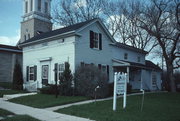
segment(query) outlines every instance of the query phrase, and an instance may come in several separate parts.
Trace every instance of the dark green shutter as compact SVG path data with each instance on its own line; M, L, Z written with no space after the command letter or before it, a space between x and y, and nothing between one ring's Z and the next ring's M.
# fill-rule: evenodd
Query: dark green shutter
M38 66L34 65L34 81L38 80L37 79L37 67Z
M58 77L58 63L55 63L54 68L54 79L57 83Z
M109 81L109 65L107 65L107 78Z
M98 64L98 69L101 70L101 64Z
M103 34L99 33L99 50L102 50L102 35Z
M94 32L92 31L90 31L90 48L94 48L94 39L93 41L94 37Z
M26 81L29 81L29 66L27 66L26 69Z

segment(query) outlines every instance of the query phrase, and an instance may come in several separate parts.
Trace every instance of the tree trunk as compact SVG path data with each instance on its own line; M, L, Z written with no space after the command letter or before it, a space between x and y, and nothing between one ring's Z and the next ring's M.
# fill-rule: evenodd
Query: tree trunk
M167 67L167 75L169 78L169 80L170 84L169 82L170 86L170 91L172 92L176 92L176 89L174 76L173 71L173 65L172 64L168 64Z

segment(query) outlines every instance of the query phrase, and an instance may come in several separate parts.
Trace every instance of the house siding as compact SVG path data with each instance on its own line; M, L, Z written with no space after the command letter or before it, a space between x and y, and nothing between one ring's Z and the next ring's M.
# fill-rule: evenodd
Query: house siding
M17 59L20 65L22 62L22 55L17 53L5 51L0 51L0 82L12 82L13 80L13 76L14 68L16 61Z
M112 63L112 59L111 52L112 54L111 47L108 45L113 42L108 38L106 34L103 30L99 24L95 23L90 26L85 28L79 32L81 36L80 37L76 37L75 52L75 63L77 68L80 64L82 62L90 64L92 63L98 66L98 64L107 65L109 65L109 82L113 82L113 72ZM94 49L95 48L90 48L90 30L97 33L101 33L102 35L102 50Z
M69 62L70 64L70 69L73 70L74 70L74 43L75 37L67 37L66 39L62 38L45 43L48 45L44 46L41 42L41 44L39 44L28 46L23 48L23 65L24 79L25 81L27 76L26 73L26 67L29 66L37 65L37 80L40 88L41 86L42 88L41 82L42 84L41 73L41 66L44 65L49 65L49 78L48 83L53 84L55 83L54 78L54 64L57 63L61 64L59 63ZM51 58L51 60L47 61L46 62L46 58ZM64 41L62 44L62 39L64 39Z

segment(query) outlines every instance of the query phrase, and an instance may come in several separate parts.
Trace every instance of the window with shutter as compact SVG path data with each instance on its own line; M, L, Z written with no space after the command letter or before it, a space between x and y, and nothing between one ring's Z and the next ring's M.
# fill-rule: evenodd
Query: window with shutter
M100 33L95 33L97 32L90 31L90 48L94 48L97 49L102 50L102 34Z

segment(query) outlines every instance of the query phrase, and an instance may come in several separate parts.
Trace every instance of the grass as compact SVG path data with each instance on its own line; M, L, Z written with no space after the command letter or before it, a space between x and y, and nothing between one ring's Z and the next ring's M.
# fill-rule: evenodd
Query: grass
M16 115L13 113L3 109L0 109L0 117L3 117L4 119L0 121L40 121L27 115ZM10 115L13 117L8 117Z
M40 108L44 108L48 107L57 106L70 103L82 101L86 100L89 98L78 96L58 96L58 98L55 98L55 95L40 94L36 94L36 95L25 96L23 97L15 98L8 101L12 102L17 103L33 107Z
M82 105L77 106L73 106L66 108L58 110L57 112L81 117L88 118L98 121L179 121L180 119L180 93L158 93L156 94L146 94L145 97L144 107L142 113L140 109L141 108L141 104L142 96L133 96L127 97L127 106L126 110L122 109L122 98L118 99L117 102L117 111L112 111L113 100L104 101L93 103Z
M2 87L6 89L12 89L12 82L0 82L0 87Z
M3 117L10 115L14 115L14 113L12 113L3 109L0 109L0 116Z
M22 93L26 93L26 91L21 90L23 91L20 90L0 90L0 97L3 97L3 95L14 94Z

